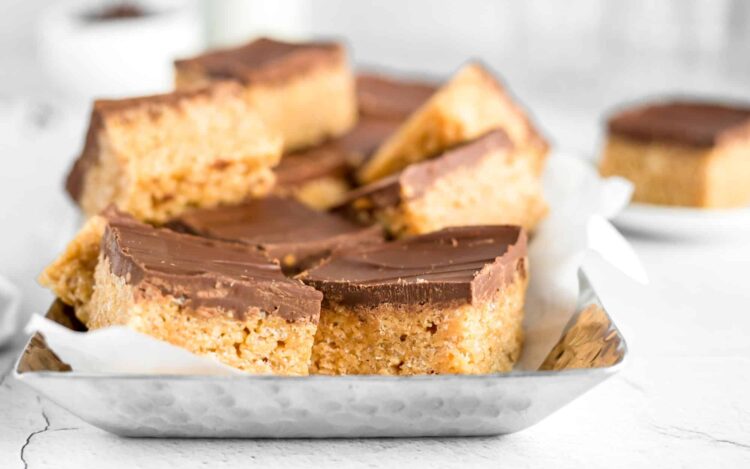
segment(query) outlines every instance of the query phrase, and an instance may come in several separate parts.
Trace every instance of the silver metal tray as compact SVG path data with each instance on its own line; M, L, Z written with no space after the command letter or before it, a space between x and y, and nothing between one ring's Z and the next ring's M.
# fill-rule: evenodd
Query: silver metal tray
M605 310L582 270L579 274L580 292L577 310L556 346L550 352L539 370L485 375L440 375L401 377L375 376L319 376L297 377L261 376L231 376L225 377L75 373L57 358L39 334L32 337L16 365L15 377L91 424L117 435L139 437L281 438L463 436L508 434L535 424L618 371L628 354L625 341ZM77 328L72 312L58 301L49 310L48 317L70 328Z

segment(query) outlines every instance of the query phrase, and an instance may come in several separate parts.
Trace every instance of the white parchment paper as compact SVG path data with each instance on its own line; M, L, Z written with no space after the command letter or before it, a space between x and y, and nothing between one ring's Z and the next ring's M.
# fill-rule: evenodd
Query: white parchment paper
M531 281L527 297L525 326L526 338L524 351L516 369L535 370L557 341L564 327L574 312L578 291L577 272L589 252L595 252L618 269L594 268L589 273L594 282L646 281L646 274L631 247L608 221L628 203L633 187L625 180L618 178L601 179L590 164L578 158L556 152L549 158L544 177L544 189L550 208L549 215L537 230L529 247ZM199 357L187 351L120 326L83 333L72 331L36 314L27 325L27 332L41 332L52 350L76 372L225 375L241 373L209 357ZM616 311L608 311L619 326Z

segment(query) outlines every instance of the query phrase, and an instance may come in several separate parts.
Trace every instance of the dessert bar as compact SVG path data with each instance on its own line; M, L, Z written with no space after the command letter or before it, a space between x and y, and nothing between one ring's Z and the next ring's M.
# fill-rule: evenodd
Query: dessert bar
M495 128L502 128L517 148L530 148L529 155L533 155L535 164L540 173L547 148L546 143L535 129L524 112L489 72L478 64L470 64L461 69L456 75L413 112L402 126L381 145L373 156L358 172L359 180L363 183L370 183L394 173L413 163L433 157L451 147L479 136Z
M81 322L86 324L88 320L87 308L94 290L94 273L99 257L101 240L108 222L108 218L115 214L114 210L110 208L101 214L90 217L72 240L68 244L61 255L45 268L38 280L41 285L51 290L62 302L73 307L76 315Z
M109 218L102 240L86 325L90 330L115 325L124 325L200 355L212 356L229 365L252 373L306 375L322 298L321 293L295 280L285 277L276 263L268 260L264 254L245 245L194 236L152 227L123 215Z
M381 223L394 236L424 234L450 226L496 224L516 224L532 230L547 211L543 198L541 183L532 157L528 155L528 148L516 149L502 130L494 130L474 140L456 147L435 158L411 165L400 172L353 191L347 200L333 210L361 224Z
M253 200L239 205L192 211L185 214L170 225L193 233L218 239L233 240L255 247L265 252L269 258L278 260L285 272L294 273L311 266L330 255L334 251L354 246L383 242L382 230L378 227L365 227L354 224L335 215L316 211L292 199L269 197L264 199Z
M270 192L274 182L273 168L281 157L281 140L278 134L269 130L256 114L248 108L239 86L231 83L222 83L201 90L121 100L100 100L95 102L83 151L67 178L67 190L88 216L98 214L111 203L139 219L158 222L170 219L189 207L198 207L237 202L249 196L258 196Z
M300 275L304 282L323 292L324 298L309 372L323 374L380 374L401 375L447 373L487 373L509 371L519 355L522 342L522 316L527 279L526 236L522 228L513 226L478 226L453 228L394 242L368 246L338 253L321 265Z
M614 114L608 121L608 137L599 171L605 176L618 175L628 179L635 184L634 201L667 205L713 208L741 207L750 202L750 106L733 106L704 102L675 101L646 104L628 108Z
M203 86L216 81L232 80L241 84L248 102L262 117L269 126L283 134L285 151L294 150L316 145L329 138L343 134L355 124L357 115L354 78L348 63L345 48L340 44L333 42L290 43L261 38L240 47L214 51L189 59L175 61L177 89L186 89Z

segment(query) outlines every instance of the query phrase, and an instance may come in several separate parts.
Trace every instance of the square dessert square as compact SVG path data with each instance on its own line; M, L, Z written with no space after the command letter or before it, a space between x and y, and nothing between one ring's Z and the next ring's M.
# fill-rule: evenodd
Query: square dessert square
M99 100L95 102L84 149L67 178L67 190L88 216L98 214L111 203L139 219L160 222L176 216L188 207L201 207L234 202L268 193L274 184L273 168L281 157L281 140L278 134L269 130L261 120L245 103L240 87L231 83L223 83L200 90L121 100Z
M451 226L498 224L516 224L532 230L546 213L541 184L533 158L528 155L529 147L516 149L502 130L494 130L474 140L456 147L435 158L411 165L400 172L353 191L344 203L333 210L361 224L380 223L395 237L427 233Z
M229 365L252 373L302 375L307 374L312 344L318 321L322 294L298 281L285 277L276 263L268 260L264 254L244 245L189 235L152 227L125 216L109 218L101 243L99 258L94 275L94 288L88 308L87 328L94 329L115 325L123 325L185 349L199 355L211 356Z
M750 203L750 107L725 105L705 102L676 101L647 104L625 109L613 115L608 122L608 137L600 167L603 176L621 175L634 183L635 189L633 201L666 205L718 208L740 207Z
M458 144L475 138L495 128L503 129L513 143L520 148L529 148L528 155L533 156L538 172L541 172L547 148L546 143L534 127L525 113L513 100L491 73L479 64L469 64L462 69L411 114L403 125L381 145L373 156L359 171L358 176L361 183L370 183L399 171L410 164L428 159Z
M324 298L310 366L311 374L377 374L400 375L457 373L474 374L510 371L521 351L523 308L527 283L526 237L522 228L511 226L480 226L452 228L400 241L369 246L338 253L321 265L302 274L303 281L323 292Z
M382 231L379 227L364 227L350 222L340 217L311 209L296 200L272 196L267 198L250 201L244 204L192 211L185 214L170 224L170 226L200 235L221 239L237 241L264 251L268 257L279 261L283 269L288 273L296 273L317 263L338 250L360 245L382 242L383 238Z
M248 102L262 117L269 126L283 134L284 149L288 151L315 145L331 137L337 136L349 130L356 121L356 105L354 77L348 64L346 50L341 44L333 42L288 43L265 38L261 38L239 47L214 51L189 59L175 61L177 89L189 89L216 81L231 80L238 82L243 86Z

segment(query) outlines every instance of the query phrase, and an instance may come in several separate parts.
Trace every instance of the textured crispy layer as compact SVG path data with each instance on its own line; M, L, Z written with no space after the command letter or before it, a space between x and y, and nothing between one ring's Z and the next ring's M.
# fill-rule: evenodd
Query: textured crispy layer
M279 316L271 315L256 308L246 311L241 320L234 319L232 315L203 309L194 310L183 306L178 298L163 294L155 288L141 289L130 285L122 278L112 274L108 259L101 258L96 268L95 277L96 285L90 304L90 315L87 325L90 330L115 325L125 325L137 331L186 349L196 354L214 357L226 364L252 373L265 374L306 375L316 327L315 323L306 320L288 321Z
M173 217L189 207L203 207L239 201L249 196L260 196L269 192L275 179L271 169L280 160L281 140L277 134L268 130L256 113L247 106L239 87L221 83L209 90L133 100L99 102L95 105L85 151L69 177L69 189L88 216L98 213L111 203L140 219L161 222Z
M722 145L711 147L686 146L674 143L655 141L647 142L616 136L609 136L599 168L603 176L622 176L633 182L635 189L633 200L640 202L667 205L712 208L726 208L746 206L750 202L750 140L737 139Z
M249 103L262 117L271 128L280 131L284 139L284 149L288 151L315 145L327 139L347 132L356 122L356 105L353 76L346 61L328 67L315 69L305 76L276 86L266 85L246 86L246 95Z
M528 146L534 148L536 164L541 171L543 158L546 153L546 144L533 127L525 114L487 70L477 64L470 64L462 69L424 104L416 110L396 132L382 144L375 154L359 172L360 183L369 183L394 173L411 164L434 156L457 144L473 139L495 128L503 129L514 145L520 148Z
M77 317L85 324L88 319L86 309L93 293L94 285L94 273L98 260L100 249L101 239L107 223L105 218L99 215L90 218L67 246L64 252L43 271L38 280L41 285L49 289L65 303L74 307Z
M310 366L310 374L375 374L398 375L457 373L474 374L510 371L520 354L523 335L522 330L523 308L527 280L521 268L514 281L498 291L490 301L472 305L467 303L448 305L400 306L386 303L375 307L352 307L325 301L322 309Z

